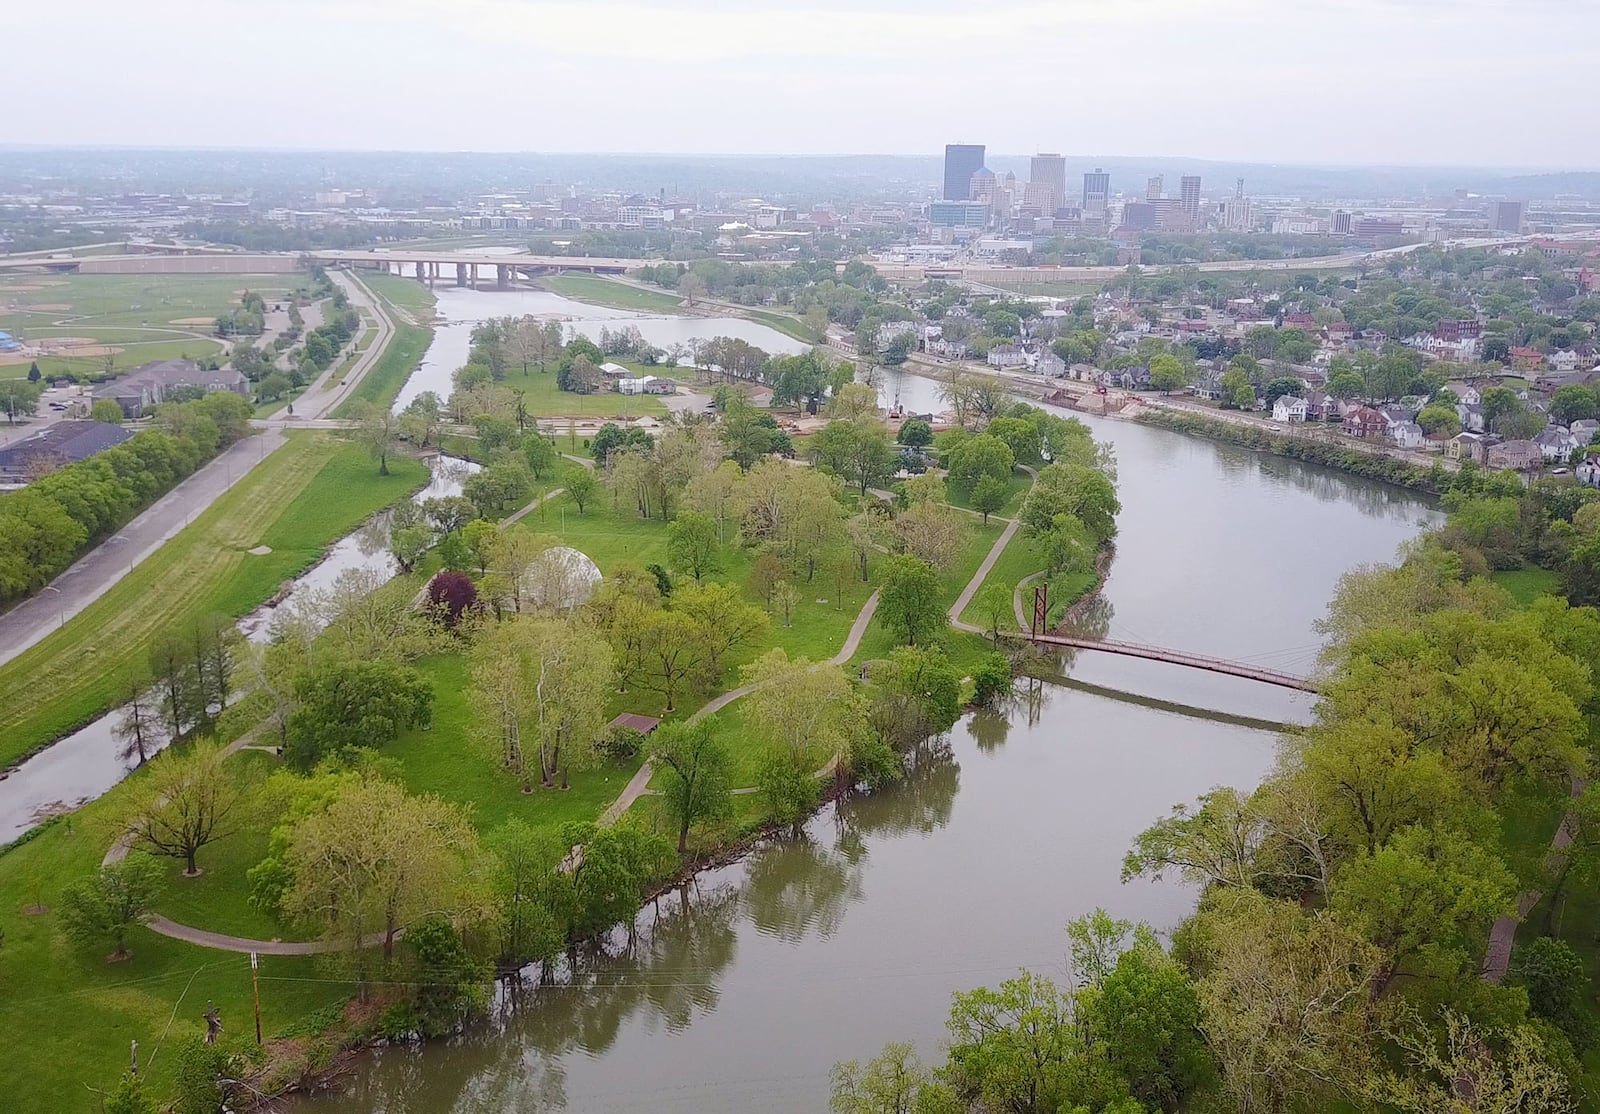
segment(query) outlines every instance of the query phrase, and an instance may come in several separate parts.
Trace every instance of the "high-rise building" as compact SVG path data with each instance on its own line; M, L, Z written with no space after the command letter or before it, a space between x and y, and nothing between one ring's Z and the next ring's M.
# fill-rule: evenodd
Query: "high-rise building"
M930 204L928 214L931 227L980 229L986 226L990 211L988 203L960 199L935 201Z
M1336 235L1350 235L1352 227L1352 215L1349 211L1340 209L1333 212L1331 222L1331 232Z
M1236 183L1236 191L1234 196L1224 204L1223 221L1224 227L1231 231L1248 231L1253 223L1250 200L1244 195L1244 178L1237 178Z
M1040 199L1042 212L1049 214L1066 203L1066 166L1064 157L1054 153L1038 153L1031 159L1029 185L1042 187L1035 193ZM1047 199L1044 192L1047 188L1049 192Z
M1522 231L1525 208L1525 203L1521 201L1495 201L1490 203L1489 212L1489 224L1493 230L1518 234Z
M1160 200L1164 195L1164 175L1155 175L1147 179L1146 194L1146 200Z
M986 149L984 145L961 144L950 144L945 147L943 200L971 200L970 188L973 175L984 167Z
M984 166L971 175L967 196L971 200L977 201L992 202L997 185L997 178L993 171Z
M1109 200L1109 174L1097 167L1094 171L1084 173L1083 180L1082 209L1085 215L1102 215L1106 212Z
M1180 194L1182 208L1192 216L1197 216L1200 208L1201 180L1200 176L1194 175L1183 175L1180 182L1181 190Z

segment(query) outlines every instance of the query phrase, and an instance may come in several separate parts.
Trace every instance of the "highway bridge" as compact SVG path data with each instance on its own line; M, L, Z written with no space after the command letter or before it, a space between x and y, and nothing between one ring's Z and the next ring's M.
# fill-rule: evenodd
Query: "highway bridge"
M1310 679L1257 666L1163 648L1114 641L1085 639L1053 634L1034 633L1021 635L1034 643L1153 660L1247 679L1294 690L1313 693L1318 691L1317 685Z

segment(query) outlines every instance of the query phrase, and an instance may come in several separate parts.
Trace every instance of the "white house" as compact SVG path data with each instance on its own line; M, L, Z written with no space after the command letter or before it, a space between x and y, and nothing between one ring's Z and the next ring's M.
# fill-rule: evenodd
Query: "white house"
M1399 421L1391 424L1388 429L1388 436L1397 446L1403 449L1421 449L1426 443L1426 438L1420 426L1415 421Z
M1532 438L1533 443L1538 446L1546 461L1565 463L1574 449L1579 447L1579 441L1568 429L1552 424Z
M1600 452L1589 452L1575 468L1575 475L1582 482L1593 486L1600 487Z
M1051 377L1063 377L1066 372L1066 365L1064 361L1047 347L1040 352L1035 362L1034 369L1039 375Z
M1026 354L1018 346L1008 343L1003 343L994 346L990 349L987 359L988 364L997 368L1012 368L1024 366L1027 362Z
M1462 381L1451 381L1444 384L1444 389L1449 390L1455 395L1458 402L1467 405L1478 405L1481 401L1481 393L1476 387L1469 383Z
M1273 405L1273 420L1280 422L1303 422L1307 419L1308 407L1307 401L1302 397L1290 395L1279 396Z
M1589 445L1594 439L1596 434L1600 432L1600 421L1589 419L1581 419L1569 423L1569 430L1576 439L1580 446Z
M1567 372L1576 370L1578 362L1578 357L1576 352L1570 349L1563 349L1550 353L1546 359L1551 368L1559 372Z

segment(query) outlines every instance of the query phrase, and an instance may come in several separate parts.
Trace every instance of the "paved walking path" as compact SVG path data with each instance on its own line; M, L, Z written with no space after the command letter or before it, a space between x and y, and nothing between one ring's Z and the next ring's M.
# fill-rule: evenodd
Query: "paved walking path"
M1007 519L1007 524L974 575L950 609L949 616L952 626L960 630L975 633L984 633L980 627L963 622L960 617L1020 527L1020 519ZM1037 470L1025 466L1020 466L1030 477L1030 491L1033 481L1037 481Z
M650 793L648 788L653 772L653 764L647 759L618 796L604 811L598 821L600 827L609 827L615 824L639 798ZM843 666L855 655L878 607L879 593L874 591L858 614L839 652L824 664ZM687 721L692 723L716 712L753 691L756 686L741 686L724 692L710 701L690 716ZM735 789L735 793L755 792L753 789Z
M1502 982L1508 973L1517 928L1524 918L1537 906L1543 895L1540 890L1531 890L1519 894L1515 913L1502 915L1493 923L1480 975L1484 981L1497 984ZM1548 861L1551 867L1558 870L1564 863L1567 851L1574 839L1574 817L1570 810L1565 813L1553 837ZM1573 798L1581 795L1587 784L1587 779L1575 777L1571 783L1570 794Z

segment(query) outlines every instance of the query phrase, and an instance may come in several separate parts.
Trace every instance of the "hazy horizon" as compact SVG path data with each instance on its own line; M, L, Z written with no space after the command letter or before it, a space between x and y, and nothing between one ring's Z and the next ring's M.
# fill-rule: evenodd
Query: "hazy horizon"
M1556 0L1312 0L1289 6L1262 0L1125 0L1113 6L1081 0L1000 0L981 9L955 0L798 0L756 6L728 0L345 0L293 0L261 10L190 0L153 0L137 8L95 0L62 0L13 12L7 54L14 87L32 90L37 108L7 120L0 143L43 147L441 153L549 153L745 157L848 155L931 156L953 141L985 142L992 152L1166 150L1211 161L1328 166L1590 169L1567 154L1590 131L1592 39L1600 29L1600 9L1574 10Z

